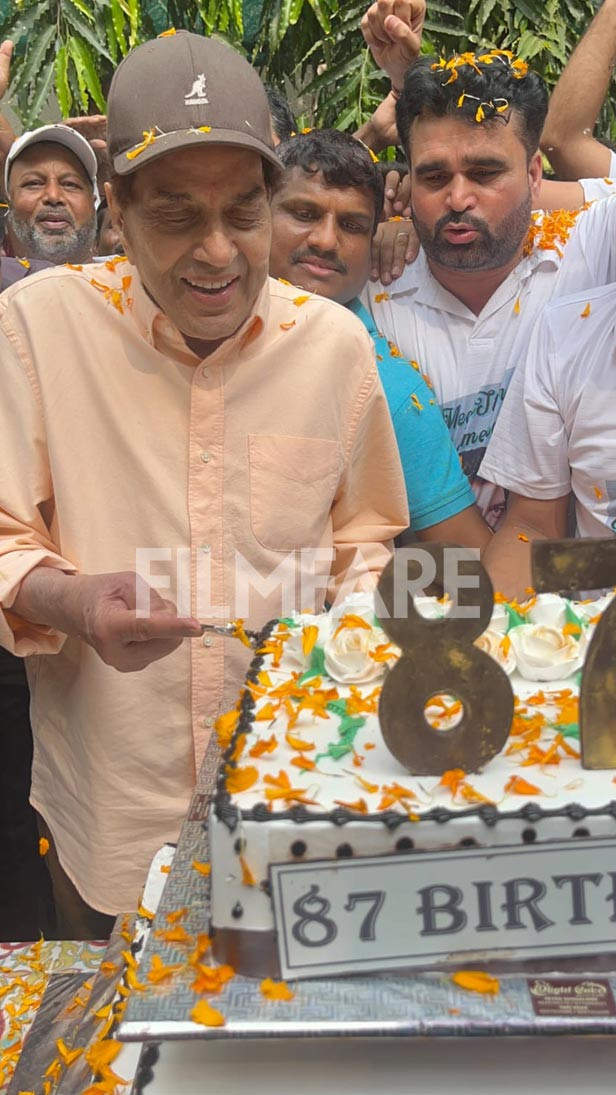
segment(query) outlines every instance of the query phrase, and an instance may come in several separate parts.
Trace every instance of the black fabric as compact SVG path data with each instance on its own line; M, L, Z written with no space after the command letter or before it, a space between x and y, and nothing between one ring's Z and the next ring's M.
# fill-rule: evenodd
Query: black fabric
M53 925L53 909L49 877L38 851L38 832L35 813L29 803L32 756L32 735L29 716L29 692L23 661L0 647L0 941L26 941L38 939L41 933L50 935Z

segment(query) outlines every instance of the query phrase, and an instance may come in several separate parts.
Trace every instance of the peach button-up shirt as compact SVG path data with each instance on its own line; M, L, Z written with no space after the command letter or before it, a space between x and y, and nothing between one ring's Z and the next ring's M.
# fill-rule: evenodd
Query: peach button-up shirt
M293 609L319 609L345 579L356 548L361 549L368 572L378 573L388 556L390 539L407 524L405 490L389 414L375 368L372 342L359 321L344 308L313 295L301 302L297 289L269 279L243 327L201 361L145 292L136 269L122 262L46 271L0 295L0 643L27 659L35 743L31 799L53 833L61 863L88 904L108 914L135 907L152 854L163 842L176 840L215 718L236 700L250 653L235 640L212 636L186 641L172 654L140 672L123 674L104 664L88 644L19 619L11 609L23 577L39 564L87 574L136 570L187 613L217 623L242 615L253 629Z

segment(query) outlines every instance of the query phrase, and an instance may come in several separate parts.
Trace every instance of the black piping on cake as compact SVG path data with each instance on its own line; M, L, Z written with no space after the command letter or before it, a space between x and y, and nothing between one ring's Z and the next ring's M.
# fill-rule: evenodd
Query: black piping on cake
M408 815L389 810L364 815L339 805L330 811L310 811L305 805L297 804L284 811L271 813L263 802L244 810L234 804L226 787L226 769L238 766L232 758L239 736L252 732L255 701L247 687L242 699L238 724L223 758L218 777L214 808L217 816L233 833L241 821L269 822L290 820L299 825L311 822L325 822L340 827L351 822L374 824L379 821L391 832L408 821ZM502 811L492 804L482 804L456 811L440 805L420 815L414 825L419 825L423 822L434 822L441 825L457 818L479 817L489 828L504 820L522 820L534 823L546 818L563 817L576 821L595 816L610 816L616 819L616 801L612 800L602 807L585 807L577 803L570 803L558 808L545 808L534 802L528 803L516 810ZM247 681L258 684L258 674L263 667L264 655L258 652L279 622L275 619L266 624L258 637L256 651L246 676Z

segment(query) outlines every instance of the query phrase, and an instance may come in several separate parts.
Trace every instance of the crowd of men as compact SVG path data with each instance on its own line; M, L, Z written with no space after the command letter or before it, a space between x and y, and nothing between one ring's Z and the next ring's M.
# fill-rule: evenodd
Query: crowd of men
M103 938L117 913L135 906L153 851L176 837L217 718L236 698L246 667L246 650L203 631L202 624L243 615L253 629L286 612L281 588L294 591L294 607L318 610L358 582L375 581L396 539L455 543L478 549L497 589L513 597L530 586L530 542L536 537L610 536L616 527L616 410L612 364L616 305L616 155L590 135L616 59L616 0L606 0L549 100L543 80L510 51L487 49L440 59L420 54L424 0L375 0L361 23L366 42L391 81L391 92L354 137L331 129L299 133L286 100L225 44L184 32L168 34L133 50L115 71L105 117L73 119L16 136L0 125L5 195L0 307L0 710L5 758L0 826L0 874L12 883L0 917L0 936ZM384 174L373 152L396 143L407 162ZM12 46L0 45L0 93L7 87ZM543 179L543 154L550 159L558 178ZM40 835L49 847L44 864L35 856Z

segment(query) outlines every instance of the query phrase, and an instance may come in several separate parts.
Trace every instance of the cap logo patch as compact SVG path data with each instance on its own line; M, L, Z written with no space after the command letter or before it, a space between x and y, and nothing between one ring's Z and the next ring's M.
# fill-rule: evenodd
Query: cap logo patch
M196 78L189 92L184 97L185 101L185 105L201 105L210 103L206 95L206 79L205 74L199 74Z

